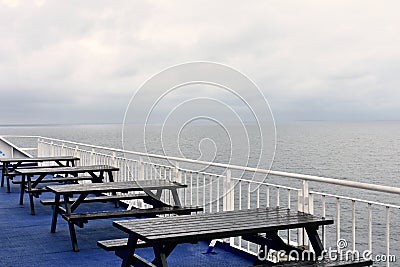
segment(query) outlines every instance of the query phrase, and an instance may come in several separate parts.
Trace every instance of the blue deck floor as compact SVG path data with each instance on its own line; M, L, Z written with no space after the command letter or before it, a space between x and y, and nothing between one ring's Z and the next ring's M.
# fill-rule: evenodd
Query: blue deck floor
M51 207L40 205L39 199L35 199L36 209L36 216L30 215L29 200L25 195L25 204L20 207L18 189L17 185L12 185L12 193L6 193L6 187L0 188L0 263L0 267L35 266L44 266L48 267L55 266L120 266L121 260L112 252L107 252L97 246L97 240L126 237L123 233L113 227L112 220L104 220L90 221L83 229L76 227L80 252L73 252L71 246L67 225L64 220L59 219L56 233L50 233L51 213ZM187 244L179 245L169 257L168 262L170 266L251 266L253 262L218 248L215 249L216 254L203 254L207 249L207 243L199 243L197 244ZM136 252L149 258L153 255L151 249L141 249ZM43 194L41 199L50 198L51 194Z

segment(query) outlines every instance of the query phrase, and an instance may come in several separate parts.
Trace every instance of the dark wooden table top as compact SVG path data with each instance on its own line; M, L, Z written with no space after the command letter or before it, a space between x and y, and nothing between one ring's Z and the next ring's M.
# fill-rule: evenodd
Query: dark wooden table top
M172 242L181 243L230 237L248 235L273 231L306 227L317 227L321 225L333 224L333 220L320 218L312 215L286 209L251 209L247 210L231 211L215 213L208 213L193 215L186 215L175 217L169 217L153 218L137 220L125 220L112 222L115 227L129 234L133 234L141 240L151 243L165 243Z
M56 156L52 157L36 157L28 158L30 157L22 158L0 158L0 162L6 163L17 162L36 162L55 161L74 160L79 160L79 158L78 157L70 156Z
M55 173L58 174L63 174L78 173L89 172L110 171L117 171L120 169L119 168L107 165L90 165L86 166L66 167L39 168L41 169L36 168L16 169L15 171L21 174L30 175L51 174Z
M181 184L174 182L166 180L143 180L139 181L114 182L98 183L75 184L55 185L51 185L46 187L52 192L59 194L71 194L94 193L110 192L133 191L151 190L164 189L171 189L187 187L186 185Z

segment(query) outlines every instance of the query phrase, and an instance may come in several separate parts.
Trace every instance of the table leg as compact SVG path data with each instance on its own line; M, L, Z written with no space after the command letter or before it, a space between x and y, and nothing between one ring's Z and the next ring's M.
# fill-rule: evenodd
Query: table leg
M153 247L155 258L153 262L152 263L159 267L167 267L168 265L167 261L167 257L171 254L173 250L176 246L178 244L168 244L166 245L154 245Z
M89 194L87 193L83 193L81 194L80 194L78 198L71 204L70 204L69 208L70 206L70 212L73 213Z
M7 163L5 166L5 168L2 173L4 175L4 179L6 179L7 187L7 192L9 193L11 192L10 185L10 178L9 174L10 172L14 172L22 163L23 162L17 162L12 168L8 166L12 164ZM4 169L4 164L3 167Z
M7 187L7 192L10 193L11 192L10 183L10 176L9 178L8 174L7 172L5 179L6 179Z
M7 192L9 193L11 192L10 183L10 176L7 174L9 173L8 170L8 164L6 164L5 169L3 164L3 166L4 170L3 168L3 171L4 179L6 179L7 187Z
M36 188L40 182L44 179L46 175L44 174L41 175L40 174L34 182L33 182L31 187L34 188Z
M165 203L160 200L161 196L162 189L158 189L156 194L154 194L151 190L143 189L143 190L147 195L151 197L151 199L149 199L146 201L145 202L153 206L153 208L156 208L169 206L171 206Z
M51 233L55 233L56 229L58 215L60 208L60 196L61 195L57 194L55 196L55 203L53 211L51 227Z
M180 208L181 204L177 191L177 190L178 189L174 188L170 190L172 191L171 192L173 196L174 201L174 205L177 206L179 206Z
M315 252L316 256L321 256L322 252L324 249L323 244L319 236L317 231L318 229L318 227L305 227L306 231L311 244L312 245Z
M76 234L74 226L75 226L73 222L69 221L67 221L68 223L70 235L72 246L74 252L78 252L79 251ZM64 195L64 198L66 213L69 217L70 216L72 212L71 209L69 197L68 195Z
M27 177L27 186L29 194L30 205L31 211L31 215L35 215L34 204L32 188L32 184L31 177L29 174Z
M280 236L279 236L277 231L272 231L270 232L266 232L265 237L262 236L257 234L251 235L246 235L242 236L243 239L250 242L260 245L261 247L260 251L265 251L268 255L268 251L271 249L278 251L284 250L287 253L292 253L290 252L295 251L300 255L302 254L303 250L290 245L285 243ZM267 246L267 250L263 249Z
M25 179L26 176L24 175L22 175L20 187L20 203L18 204L23 205L23 200L25 188L25 181L26 177Z
M98 176L92 171L88 171L89 174L92 178L92 183L101 183L103 178L102 174L101 176L101 171L99 176Z
M108 171L107 174L108 172L109 182L114 182L113 173L112 171Z
M133 258L137 244L138 238L135 236L130 235L128 240L127 247L127 252L124 257L122 262L121 267L127 267L132 265L131 258Z
M108 176L109 180L109 182L114 182L113 176L113 172L111 171L107 171ZM119 208L119 201L117 200L114 201L115 207L115 208ZM116 194L116 192L114 192L111 194L115 196ZM104 178L103 176L102 181Z
M2 170L2 174L1 183L1 187L4 187L4 183L5 173L6 168L4 167L6 167L6 163L4 162L3 161Z

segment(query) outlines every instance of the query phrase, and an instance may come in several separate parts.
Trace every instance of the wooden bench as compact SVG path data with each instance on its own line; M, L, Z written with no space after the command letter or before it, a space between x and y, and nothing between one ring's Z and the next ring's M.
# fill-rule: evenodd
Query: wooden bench
M11 171L13 172L8 172L6 176L7 184L7 192L11 192L10 184L10 180L11 180L13 184L21 184L22 182L22 180L14 180L15 177L21 175L20 173L16 171ZM19 170L27 169L31 169L50 168L60 168L60 166L21 166L23 167L18 167Z
M15 176L20 174L15 170L22 169L47 168L69 166L75 166L75 162L79 160L79 158L72 156L55 156L53 157L34 157L28 158L30 157L18 158L0 158L0 162L2 163L1 187L3 187L5 178L7 178L7 192L10 192L10 179L12 180ZM38 166L37 167L38 163L42 163L45 162L54 162L57 166Z
M177 245L181 243L192 243L200 241L207 241L232 237L239 236L255 237L254 240L258 245L272 247L272 243L275 243L279 230L304 228L316 255L321 255L324 249L317 231L319 226L333 224L333 220L326 219L303 213L285 209L251 209L247 210L231 211L214 213L168 217L161 217L138 220L126 220L113 222L114 226L130 235L126 247L117 242L115 254L123 259L122 266L129 266L133 264L141 264L144 266L167 266L167 258ZM152 262L144 261L135 252L138 240L146 242L149 246L153 247L155 258ZM278 250L284 249L285 251L293 247L286 244L282 247L277 247ZM258 239L260 232L266 235L262 241Z
M202 211L202 208L196 207L182 207L177 190L177 189L186 187L186 185L167 180L143 180L139 181L112 182L104 183L87 183L83 184L51 185L46 187L56 195L54 201L46 201L45 204L54 204L51 232L56 232L57 219L59 215L68 222L73 250L79 252L74 225L81 227L90 220L127 217L155 217L159 215L172 214L179 215ZM152 207L147 209L113 210L78 213L75 210L83 203L113 200L118 201L124 199L141 199ZM161 199L164 191L170 191L174 204L164 203ZM111 193L111 196L105 196L106 193ZM121 194L118 193L127 193L127 195ZM92 197L93 193L97 197Z
M44 180L48 180L48 175L64 175L66 179L70 178L66 176L71 176L71 180L79 179L79 175L86 174L90 175L92 182L97 183L101 183L104 178L104 174L107 174L109 180L113 182L113 172L119 170L119 168L111 166L105 165L90 165L88 166L68 167L46 168L38 168L16 169L15 172L19 173L22 177L20 187L20 205L22 205L24 199L23 197L25 192L29 192L29 198L31 210L31 214L34 215L35 214L34 203L33 197L40 195L44 190L43 188L38 188L39 184L41 184ZM49 178L52 179L62 179L62 177L58 178Z
M268 267L272 266L279 267L298 267L302 266L309 267L334 267L341 266L343 267L348 266L358 267L367 266L371 266L374 262L371 260L357 260L347 261L333 260L325 259L325 260L314 262L305 261L301 262L289 262L279 263L267 265L255 265L251 267ZM97 242L97 245L101 248L107 251L123 251L127 250L128 244L128 238L118 238L120 239L102 240ZM137 248L142 248L150 246L143 241L138 240L137 244Z
M339 260L323 259L325 260L318 261L312 262L314 261L304 261L288 262L278 263L270 265L256 265L253 267L268 267L272 266L277 267L328 267L339 267L337 266L345 267L350 266L355 267L372 266L374 261L370 260L361 259L347 260L349 261L343 260Z

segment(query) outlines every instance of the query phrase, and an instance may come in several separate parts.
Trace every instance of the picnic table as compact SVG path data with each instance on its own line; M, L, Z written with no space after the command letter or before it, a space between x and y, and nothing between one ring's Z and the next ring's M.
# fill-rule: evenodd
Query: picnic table
M167 180L143 180L139 181L114 182L102 183L83 184L55 185L47 186L47 189L55 194L55 200L41 203L54 205L51 228L52 233L56 232L56 227L58 215L61 215L68 223L73 251L79 251L75 229L75 225L82 228L84 224L91 220L124 217L131 217L154 216L164 214L188 214L202 210L202 208L194 207L182 207L177 190L178 189L187 187L188 186ZM144 209L130 209L132 210L123 209L104 211L87 212L75 213L76 209L83 203L105 201L109 201L132 200L133 199L141 199L152 207ZM173 199L173 205L166 203L161 200L164 191L170 191ZM112 195L106 195L106 193L112 193ZM117 193L126 193L122 194L117 195ZM72 198L73 195L78 197ZM63 200L60 199L63 195Z
M287 209L257 209L241 210L183 216L171 217L152 218L139 220L125 220L112 222L114 226L130 235L124 244L112 244L112 240L103 241L99 241L98 245L104 248L108 246L114 246L117 255L123 259L121 266L167 266L167 258L178 244L183 243L191 243L240 236L244 239L257 244L262 247L267 245L268 249L291 251L300 249L286 244L278 235L279 230L302 228L306 231L315 254L319 257L324 249L320 238L317 231L319 226L333 224L333 220L320 218L312 215ZM151 262L134 253L137 247L153 247L155 259Z
M33 216L35 213L33 197L37 197L43 192L49 191L45 188L40 188L37 186L41 183L52 182L75 182L80 180L79 174L83 174L88 173L90 176L90 180L94 183L101 183L104 178L104 174L107 173L109 181L113 182L113 171L118 171L119 168L107 165L90 165L86 166L63 167L51 168L36 168L20 169L16 169L15 172L19 173L22 177L20 191L20 205L24 204L23 203L23 198L25 190L29 194L31 213ZM54 177L56 175L65 175L65 177ZM54 178L44 178L50 175ZM37 176L34 181L33 178L34 176ZM68 177L69 174L73 177ZM82 179L87 179L87 176Z
M9 179L16 175L15 170L20 167L24 164L27 164L49 162L53 162L57 164L57 166L75 166L75 162L79 160L79 157L69 156L54 156L50 157L34 157L28 158L30 157L18 158L0 158L0 162L2 163L2 167L1 188L4 184L5 177L7 177L7 191L10 192L10 186Z

